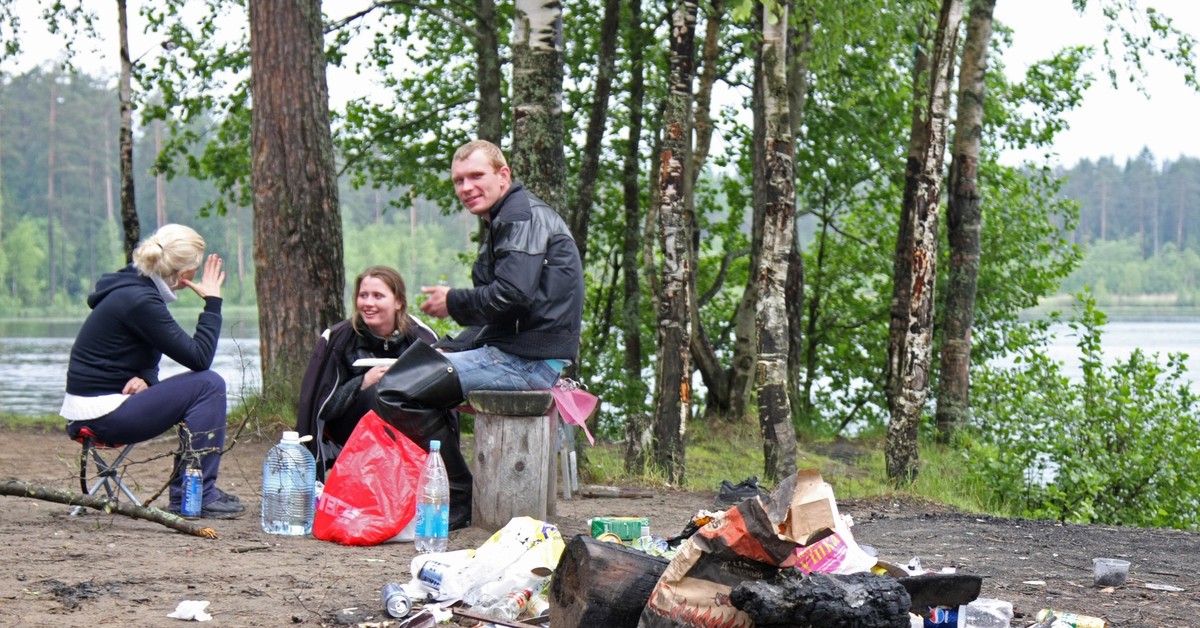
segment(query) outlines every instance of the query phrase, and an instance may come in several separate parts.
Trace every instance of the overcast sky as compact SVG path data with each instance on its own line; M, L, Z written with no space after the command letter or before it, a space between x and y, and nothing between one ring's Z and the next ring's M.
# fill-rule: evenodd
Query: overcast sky
M1102 72L1098 58L1088 67L1097 78L1081 107L1067 116L1071 129L1061 134L1055 146L1058 162L1069 167L1082 158L1114 157L1119 165L1149 146L1159 163L1183 156L1200 157L1200 95L1183 84L1182 73L1163 60L1152 60L1147 66L1149 99L1127 84L1114 91ZM1104 31L1096 0L1083 17L1071 9L1071 0L997 0L996 18L1014 29L1014 44L1002 59L1012 79L1020 78L1032 62L1049 57L1054 51L1070 45L1100 45ZM44 33L33 0L16 0L24 21L26 55L19 66L9 62L3 69L21 72L37 61L55 57L62 44ZM1176 26L1200 38L1200 0L1134 0L1144 6L1152 6L1175 19ZM149 51L153 54L155 45L140 34L144 23L135 13L140 3L130 1L131 49L133 56ZM110 35L101 52L107 58L94 61L95 68L105 67L110 74L115 72L115 39ZM115 31L114 2L96 3L103 16L100 23L108 32ZM358 90L338 88L336 77L330 76L331 92L361 91L362 79L356 80ZM326 12L338 17L346 9L335 3L326 2ZM1033 155L1013 155L1013 161ZM97 71L84 62L80 63L86 69Z
M1182 72L1159 58L1147 64L1149 74L1145 81L1149 99L1128 84L1114 90L1101 69L1099 60L1095 57L1089 67L1097 79L1086 95L1082 106L1068 116L1071 128L1060 135L1055 147L1062 164L1069 167L1082 158L1113 157L1119 166L1148 146L1159 162L1177 159L1181 155L1200 158L1200 95L1184 84ZM1072 9L1070 0L997 0L995 17L1013 29L1013 48L1005 54L1004 63L1011 77L1020 77L1033 61L1049 57L1053 51L1071 45L1094 45L1098 50L1104 35L1103 22L1095 5L1082 17ZM1175 26L1200 38L1200 0L1139 0L1142 7L1152 6L1175 20Z

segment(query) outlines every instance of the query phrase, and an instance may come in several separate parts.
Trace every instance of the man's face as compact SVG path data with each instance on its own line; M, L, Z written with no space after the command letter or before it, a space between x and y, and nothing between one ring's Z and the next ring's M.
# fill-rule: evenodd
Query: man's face
M467 158L452 162L451 177L458 197L466 209L475 215L487 218L490 210L507 191L511 183L511 174L508 167L495 168L482 152L474 151Z

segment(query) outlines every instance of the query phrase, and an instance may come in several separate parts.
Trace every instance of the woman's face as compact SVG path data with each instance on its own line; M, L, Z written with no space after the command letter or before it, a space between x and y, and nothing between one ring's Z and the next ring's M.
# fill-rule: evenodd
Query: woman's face
M186 281L193 281L198 271L198 268L184 270L179 272L173 284L168 286L173 291L177 291L186 286Z
M401 305L392 291L383 281L376 277L368 276L361 281L356 298L356 309L361 316L363 321L374 334L385 337L395 331L397 315L401 309Z

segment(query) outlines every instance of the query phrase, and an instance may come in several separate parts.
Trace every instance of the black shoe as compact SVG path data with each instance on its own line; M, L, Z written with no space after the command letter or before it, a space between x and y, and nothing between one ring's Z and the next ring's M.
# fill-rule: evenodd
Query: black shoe
M726 480L722 481L721 486L716 497L715 502L718 507L726 508L731 507L747 499L760 495L765 503L769 502L769 495L759 486L757 477L752 476L735 485Z
M199 517L182 515L178 506L172 505L167 509L171 513L189 520L204 519L232 519L240 517L245 513L245 509L237 497L223 492L218 489L219 496L202 507Z

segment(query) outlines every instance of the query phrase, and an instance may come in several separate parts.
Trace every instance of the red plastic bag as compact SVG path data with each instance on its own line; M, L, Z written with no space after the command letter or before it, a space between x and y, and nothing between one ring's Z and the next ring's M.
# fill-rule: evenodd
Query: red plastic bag
M312 531L314 537L346 545L369 546L387 541L402 531L415 514L416 482L428 455L423 449L372 412L368 412L358 423L328 476L322 496L318 503Z

